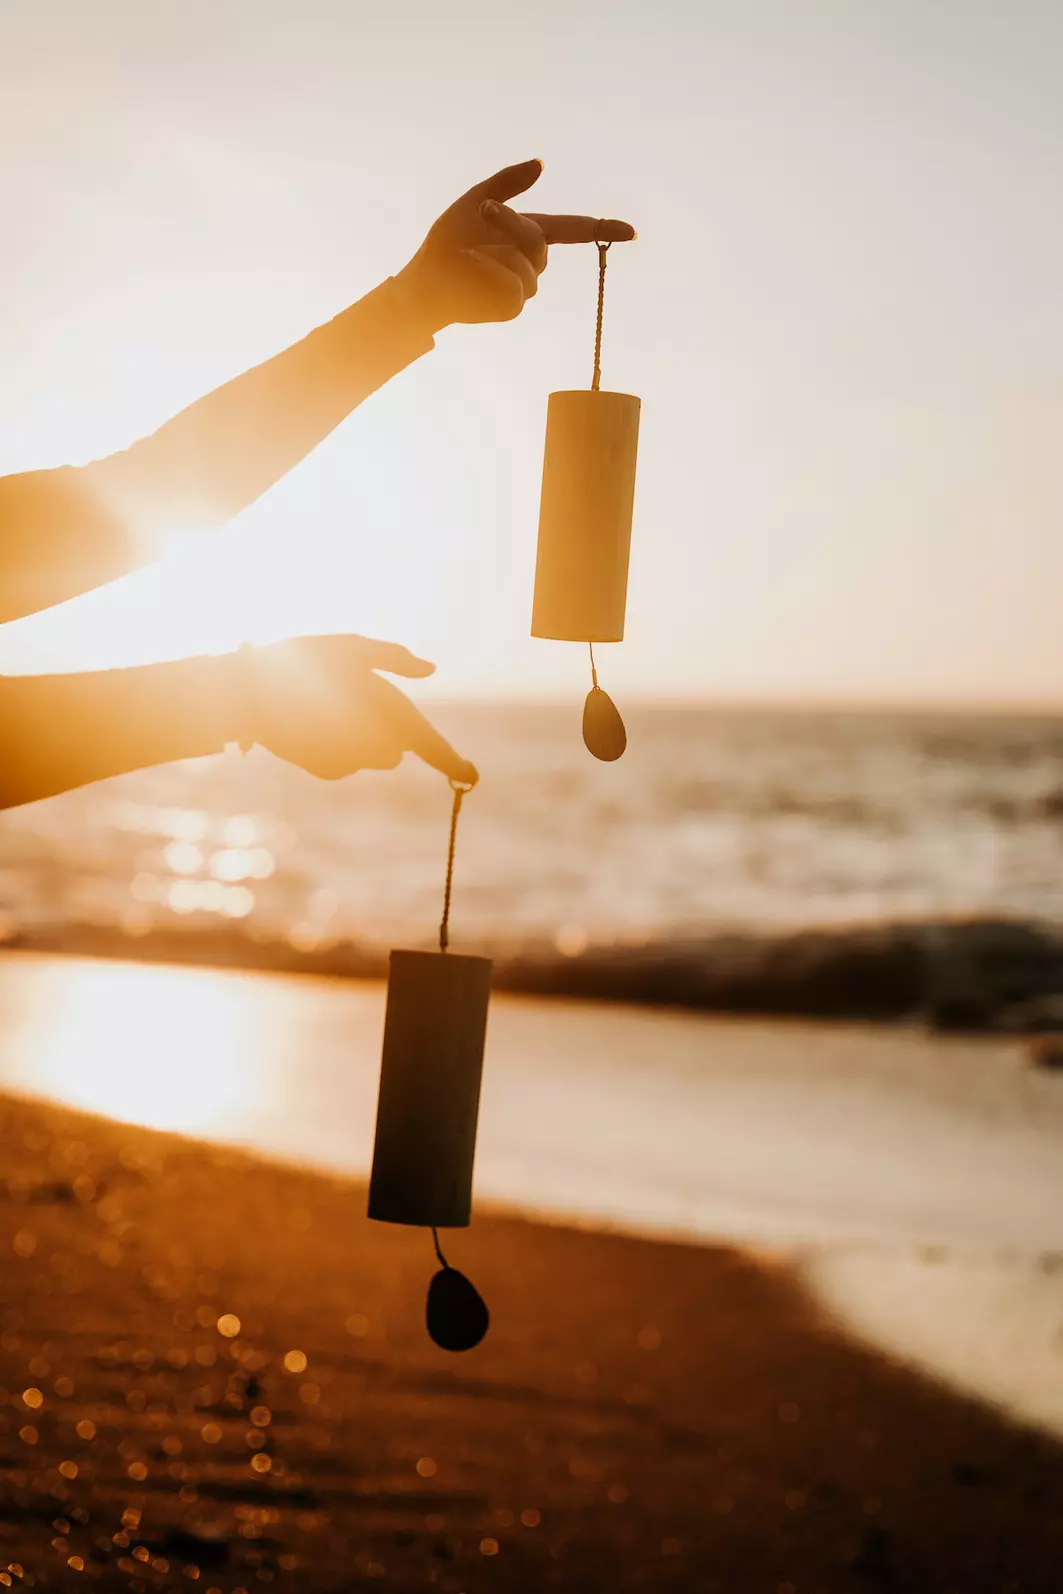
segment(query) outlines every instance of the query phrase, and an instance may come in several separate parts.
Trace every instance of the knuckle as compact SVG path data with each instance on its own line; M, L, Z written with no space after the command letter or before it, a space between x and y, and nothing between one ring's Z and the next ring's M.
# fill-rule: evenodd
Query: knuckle
M357 767L356 761L352 758L345 758L336 753L318 753L313 758L302 760L302 767L318 779L330 782L338 781Z

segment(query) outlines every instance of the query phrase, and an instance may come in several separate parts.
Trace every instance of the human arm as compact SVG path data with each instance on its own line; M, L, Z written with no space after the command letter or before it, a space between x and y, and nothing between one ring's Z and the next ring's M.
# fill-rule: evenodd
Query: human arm
M84 466L31 472L0 479L0 622L36 612L120 577L156 557L168 533L184 530L210 531L236 515L294 466L374 390L434 345L432 336L404 288L392 279L279 355L212 392L125 451Z
M505 169L467 192L440 217L404 270L297 344L209 394L126 451L81 467L65 467L0 478L0 622L31 614L122 576L157 556L168 532L214 529L244 509L305 456L372 392L433 346L435 332L453 323L512 319L535 292L550 242L585 242L596 234L616 240L634 237L629 225L577 216L518 215L504 204L538 179L542 164L532 160Z
M398 689L375 672L375 668L422 678L434 668L397 645L355 637L298 638L258 649L126 669L39 677L0 676L0 809L21 805L108 777L156 764L219 753L229 742L256 743L324 778L337 778L360 769L394 767L409 750L456 781L476 781L475 767L463 760Z

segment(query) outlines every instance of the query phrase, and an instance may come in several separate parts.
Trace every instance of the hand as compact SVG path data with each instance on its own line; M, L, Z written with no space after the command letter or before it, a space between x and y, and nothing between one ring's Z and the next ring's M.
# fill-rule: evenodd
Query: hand
M533 160L508 167L470 189L436 221L418 252L397 278L433 332L451 324L513 320L537 290L539 276L546 267L550 243L622 242L635 239L635 230L625 222L570 215L518 214L504 203L532 186L542 172L542 162Z
M399 645L355 636L327 636L295 639L255 649L247 660L253 700L251 707L255 740L278 756L323 779L337 779L361 769L396 768L407 750L455 781L475 785L479 775L473 765L462 759L402 692L373 672L380 670L416 679L431 675L436 667Z

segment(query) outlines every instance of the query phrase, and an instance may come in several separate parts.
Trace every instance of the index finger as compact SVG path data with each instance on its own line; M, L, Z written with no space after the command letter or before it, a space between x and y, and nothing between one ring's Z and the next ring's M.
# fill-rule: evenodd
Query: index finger
M478 773L473 765L459 755L409 699L404 698L406 709L406 721L404 732L406 749L422 759L425 763L453 780L466 784L476 784Z
M603 242L624 242L636 240L637 233L631 225L623 221L612 219L603 219L574 215L550 215L525 213L528 219L540 226L548 244Z

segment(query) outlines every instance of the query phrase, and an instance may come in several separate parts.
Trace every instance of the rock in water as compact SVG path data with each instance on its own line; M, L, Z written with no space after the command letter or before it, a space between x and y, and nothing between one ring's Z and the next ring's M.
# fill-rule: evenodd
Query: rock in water
M458 1270L445 1265L432 1279L427 1298L426 1319L428 1332L433 1341L443 1349L456 1352L471 1349L480 1343L486 1335L490 1320L487 1306L472 1283Z
M616 761L624 753L627 744L626 729L619 713L608 694L599 687L593 687L587 696L583 714L583 737L588 750L601 761Z
M1040 1069L1063 1073L1063 1033L1049 1033L1033 1037L1027 1044L1027 1056L1032 1065Z

